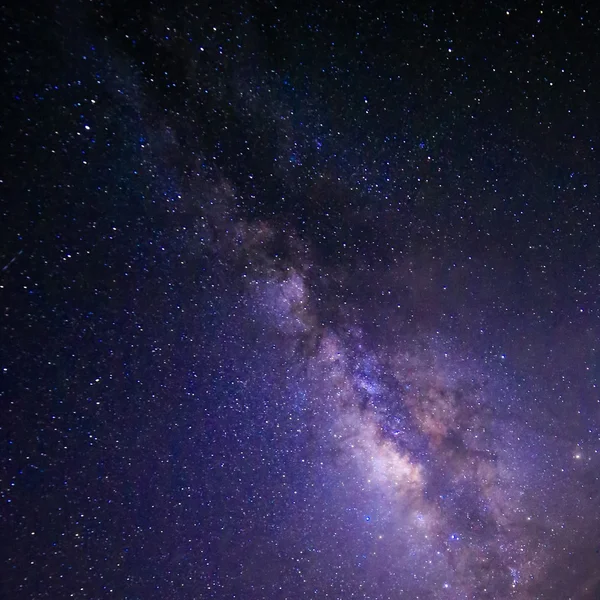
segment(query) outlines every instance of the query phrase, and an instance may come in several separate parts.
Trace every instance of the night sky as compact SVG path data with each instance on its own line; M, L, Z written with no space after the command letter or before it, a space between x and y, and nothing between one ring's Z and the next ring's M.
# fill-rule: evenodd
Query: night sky
M0 597L8 599L471 600L599 600L600 586L600 27L593 4L530 2L245 2L185 3L77 2L12 3L1 8L0 306L0 434Z

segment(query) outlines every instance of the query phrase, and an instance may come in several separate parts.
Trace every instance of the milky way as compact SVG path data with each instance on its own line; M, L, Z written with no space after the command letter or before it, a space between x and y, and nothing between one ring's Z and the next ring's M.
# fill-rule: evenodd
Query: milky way
M542 580L547 583L563 538L549 514L543 496L556 489L543 468L545 447L530 423L531 413L518 406L525 401L513 390L505 369L493 368L467 355L441 335L421 336L402 333L406 317L401 312L388 328L366 335L356 317L347 318L350 307L325 298L327 322L318 315L323 298L314 298L310 288L313 269L323 278L323 269L307 261L308 251L292 252L286 266L268 260L268 243L276 236L265 222L256 231L249 231L237 241L244 250L246 294L259 322L274 333L277 343L289 349L289 361L295 373L289 394L303 397L302 413L310 415L309 427L317 428L319 465L329 474L325 485L339 511L353 513L363 532L347 541L344 528L334 533L343 536L358 571L343 570L344 578L371 581L397 581L398 593L423 593L424 597L505 598L534 598ZM572 514L572 497L561 492L553 509L562 515ZM313 504L310 531L325 529L328 518ZM588 510L592 513L597 499L591 487ZM342 499L337 498L335 488L342 488ZM573 463L574 456L565 456L566 464ZM366 314L377 306L362 308ZM255 274L253 264L261 265Z
M0 184L3 234L0 238L2 454L0 497L6 542L0 552L0 596L8 598L152 599L597 600L600 596L600 259L597 167L600 129L597 113L599 28L584 9L487 5L473 8L419 3L392 8L306 2L297 7L267 3L142 5L68 2L60 7L6 9L4 124L6 155Z

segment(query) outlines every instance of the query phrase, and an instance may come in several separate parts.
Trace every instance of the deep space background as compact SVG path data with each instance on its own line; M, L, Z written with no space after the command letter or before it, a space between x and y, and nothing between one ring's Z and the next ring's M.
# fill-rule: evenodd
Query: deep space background
M600 23L592 3L420 2L66 2L5 4L1 10L2 49L0 199L1 598L184 599L597 600L600 596L600 208L599 204L600 124Z

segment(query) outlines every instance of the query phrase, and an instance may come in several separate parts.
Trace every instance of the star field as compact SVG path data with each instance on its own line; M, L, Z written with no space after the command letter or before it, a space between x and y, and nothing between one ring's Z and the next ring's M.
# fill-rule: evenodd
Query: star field
M5 541L0 552L0 596L8 598L483 600L595 600L600 597L600 309L598 57L600 25L591 5L366 3L90 4L73 0L56 7L5 6L1 14L3 48L0 279L1 516Z

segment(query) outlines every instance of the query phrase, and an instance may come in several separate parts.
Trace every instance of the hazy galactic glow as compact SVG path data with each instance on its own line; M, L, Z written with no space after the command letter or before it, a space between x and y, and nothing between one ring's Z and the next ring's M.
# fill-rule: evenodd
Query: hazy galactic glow
M0 178L0 398L2 402L0 472L0 598L21 600L600 600L600 211L598 177L600 138L600 27L592 11L573 4L434 3L278 2L65 2L55 4L12 3L3 10L2 171Z

